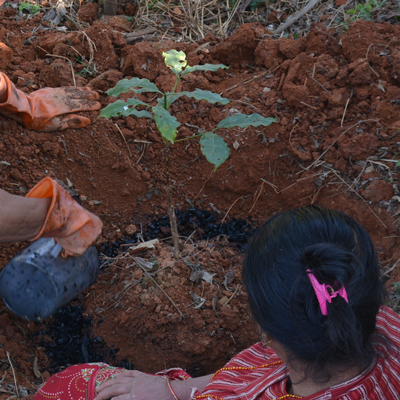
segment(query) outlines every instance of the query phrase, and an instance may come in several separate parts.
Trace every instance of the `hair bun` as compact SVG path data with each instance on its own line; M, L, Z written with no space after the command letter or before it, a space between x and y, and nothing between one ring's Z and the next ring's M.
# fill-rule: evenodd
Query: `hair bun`
M300 262L304 265L305 271L308 269L314 274L320 283L330 284L333 288L338 285L342 286L349 282L355 271L355 265L356 259L353 253L350 252L337 245L329 243L319 243L308 246L300 255Z

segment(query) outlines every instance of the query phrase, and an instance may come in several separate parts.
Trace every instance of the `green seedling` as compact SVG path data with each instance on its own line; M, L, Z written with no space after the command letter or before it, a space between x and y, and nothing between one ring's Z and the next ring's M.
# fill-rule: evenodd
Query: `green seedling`
M214 167L214 171L228 159L230 152L229 147L222 136L215 132L233 128L246 128L250 126L268 126L276 120L272 118L266 118L258 114L237 114L226 118L219 122L215 128L208 132L194 135L188 138L177 139L178 131L180 124L176 117L170 114L169 110L172 104L184 96L199 101L204 100L212 104L220 104L225 105L229 103L228 99L210 91L201 90L177 92L177 88L180 80L185 75L198 71L213 71L229 68L222 64L209 64L188 66L185 53L181 51L171 50L163 53L165 64L175 75L175 83L172 92L163 92L153 83L146 79L134 78L120 80L115 87L107 91L107 95L117 97L126 92L133 92L137 94L146 93L156 93L159 97L156 105L150 105L136 98L130 98L126 101L118 100L104 108L100 113L100 117L121 117L134 116L138 118L148 118L154 120L157 128L167 148L166 158L167 164L167 198L171 228L174 238L175 256L178 252L178 234L174 232L174 224L173 219L175 214L170 197L169 172L169 146L176 142L195 138L199 138L201 152Z
M76 63L82 64L84 66L77 74L85 78L87 78L95 75L99 73L97 70L96 66L94 64L86 62L83 58L79 57L75 57Z
M155 7L158 2L158 0L150 0L148 4L149 11L150 10L151 10L155 8ZM162 1L161 4L163 3Z
M35 14L40 11L40 6L37 4L32 4L28 2L24 2L19 5L19 11L21 12L25 12L29 14Z
M250 4L250 7L251 11L255 11L259 6L267 4L265 0L252 0Z
M360 19L368 21L372 20L372 13L381 7L386 3L386 0L379 1L377 0L367 0L364 4L358 3L355 8L347 10L347 14L351 15L350 21L353 22Z
M108 95L116 97L123 93L131 91L138 94L152 92L162 96L158 98L157 105L152 106L133 97L126 101L118 100L101 110L100 117L109 118L123 116L135 116L139 118L143 117L153 119L166 145L175 143L180 124L176 118L170 114L169 110L171 105L180 98L184 96L200 101L205 100L210 103L215 104L219 103L223 105L229 104L229 100L215 93L198 89L191 92L184 91L177 93L176 89L181 78L189 73L197 71L216 71L221 68L225 69L227 66L220 64L211 64L188 66L185 53L181 51L171 50L164 53L165 63L176 76L175 84L172 92L163 92L153 83L146 79L135 78L120 80L115 87L107 91ZM187 138L176 140L179 141L199 137L201 150L206 159L215 166L214 171L228 158L230 151L224 139L214 132L223 129L230 129L234 127L245 128L249 126L268 126L276 120L272 118L266 118L258 114L236 114L219 122L213 130ZM139 105L142 109L138 110Z

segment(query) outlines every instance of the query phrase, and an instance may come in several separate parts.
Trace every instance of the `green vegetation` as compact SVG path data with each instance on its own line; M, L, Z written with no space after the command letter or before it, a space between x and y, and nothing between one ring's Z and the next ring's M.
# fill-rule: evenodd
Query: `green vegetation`
M355 8L347 10L347 14L351 15L351 17L350 21L352 22L360 19L368 21L372 20L372 14L380 8L386 3L386 0L380 0L382 1L374 0L368 0L364 3L366 4L358 3Z
M20 3L19 8L18 8L20 12L25 12L29 14L35 14L40 11L40 6L37 4L32 4L28 2L22 2L24 3Z
M175 84L172 92L161 92L155 84L146 79L133 78L129 80L125 79L118 82L115 87L107 91L108 95L116 97L123 93L131 91L138 94L152 92L162 95L158 98L157 105L153 106L132 97L126 101L119 100L109 105L101 111L100 117L135 116L139 118L143 117L153 119L166 145L174 144L180 124L176 118L169 113L170 106L183 95L199 101L205 100L213 104L219 103L225 105L230 101L215 93L198 89L192 92L176 92L179 81L186 74L197 71L215 71L226 66L222 64L215 65L211 64L188 66L185 53L181 51L171 50L164 53L165 63L176 76ZM215 170L228 158L230 151L224 139L214 132L221 129L230 129L234 127L245 128L249 126L267 126L276 121L274 118L265 118L258 114L247 115L243 114L237 114L220 121L212 131L193 136L189 138L199 137L202 154L215 166ZM138 105L144 109L138 110ZM190 138L177 139L186 140Z
M87 78L95 75L99 73L97 70L95 65L94 64L90 64L80 57L75 57L76 63L82 64L84 66L77 74L85 78Z

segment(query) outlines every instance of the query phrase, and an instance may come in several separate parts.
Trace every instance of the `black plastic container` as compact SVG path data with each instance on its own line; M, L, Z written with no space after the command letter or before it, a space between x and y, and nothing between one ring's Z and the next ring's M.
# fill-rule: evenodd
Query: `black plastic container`
M4 268L0 275L0 295L9 309L19 316L31 320L38 320L46 318L71 301L95 282L99 273L99 265L98 252L94 246L90 247L82 256L61 258L60 254L62 247L51 238L37 240L11 260Z

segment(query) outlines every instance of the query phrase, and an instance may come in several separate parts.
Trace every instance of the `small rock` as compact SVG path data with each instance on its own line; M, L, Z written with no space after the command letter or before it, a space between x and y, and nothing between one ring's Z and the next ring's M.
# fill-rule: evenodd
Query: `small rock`
M137 227L135 225L131 224L129 225L125 228L125 232L129 235L132 235L137 232Z
M143 275L143 271L140 269L138 270L136 270L133 275L133 278L137 280L140 279L142 279Z
M14 168L12 170L11 168L10 174L15 180L20 181L22 180L22 175L20 171L18 169Z

